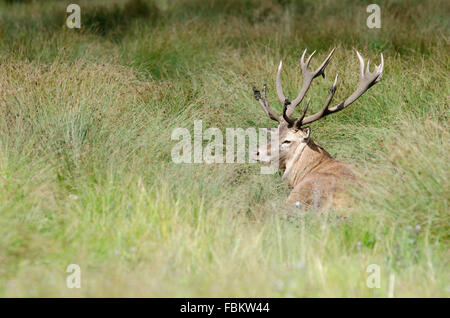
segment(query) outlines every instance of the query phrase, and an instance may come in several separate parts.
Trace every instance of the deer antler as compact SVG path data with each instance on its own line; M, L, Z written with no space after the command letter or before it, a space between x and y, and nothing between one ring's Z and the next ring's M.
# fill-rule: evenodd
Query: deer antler
M295 119L291 119L287 114L287 111L288 107L291 103L287 98L284 103L283 113L283 117L290 127L293 126L301 127L299 125L302 121L305 116L310 104L310 99L308 99L307 103L305 106L301 117Z
M316 70L312 72L308 70L309 65L312 58L316 51L315 51L307 58L306 62L304 61L307 50L305 49L303 53L300 61L300 65L302 70L303 76L303 84L301 89L298 95L291 103L287 109L286 115L290 116L292 115L297 105L300 104L307 92L314 78L315 78L321 75L325 77L324 71L326 67L330 61L334 52L336 48L333 48L332 50L322 63ZM282 61L280 61L277 74L276 81L276 89L278 97L283 104L286 98L283 93L281 82L281 75Z
M261 100L261 96L260 91L255 88L257 87L253 87L254 96L261 106L266 114L273 120L280 122L279 118L270 107L267 98L266 94L267 86L268 85L264 84L263 89L263 100Z
M330 94L327 101L319 112L313 115L309 116L305 118L299 123L296 124L300 126L311 123L321 118L333 113L340 111L350 105L366 92L368 89L381 80L384 66L384 59L381 53L381 61L380 65L376 66L373 72L370 72L369 67L369 60L367 64L366 71L364 71L364 61L359 52L355 51L360 62L360 76L358 86L356 90L346 99L342 102L336 106L329 108L328 107L334 94L336 90L337 76L333 85L330 89Z
M360 62L360 76L357 89L346 99L335 107L328 108L335 94L337 86L338 75L336 75L334 82L330 89L330 94L319 112L305 118L306 113L310 104L309 99L306 105L301 116L295 119L290 118L297 105L301 103L307 92L314 78L321 75L325 77L324 70L330 61L335 49L334 47L329 54L318 68L312 72L307 69L315 51L309 56L305 63L306 48L303 52L300 63L303 74L303 85L297 97L291 103L285 96L282 89L281 78L282 61L280 61L276 78L276 90L279 100L284 104L283 113L283 118L289 125L299 128L303 125L311 123L330 114L340 111L354 102L372 86L381 80L384 66L384 59L381 53L381 64L375 67L374 72L370 72L369 67L369 60L365 72L364 69L364 61L358 51L355 51ZM264 83L263 94L263 100L261 100L261 94L254 86L253 89L255 98L260 104L267 115L272 119L278 122L281 120L273 111L269 106L266 95L266 86Z

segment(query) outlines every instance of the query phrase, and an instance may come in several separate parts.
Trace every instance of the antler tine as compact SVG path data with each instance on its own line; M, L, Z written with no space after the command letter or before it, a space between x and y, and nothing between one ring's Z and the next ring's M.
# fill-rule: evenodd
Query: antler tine
M286 99L285 105L283 111L283 117L289 125L290 126L295 126L296 128L300 128L302 124L302 122L305 116L310 105L310 100L309 98L303 110L302 114L299 118L293 119L286 115L286 112L288 105L291 103Z
M315 74L314 78L321 75L324 77L325 77L325 75L324 71L326 67L329 63L336 48L336 47L332 49L332 50L329 54L325 59L323 62L315 72Z
M288 106L292 103L286 98L284 102L283 112L283 116L284 120L288 123L289 126L293 126L295 124L295 120L290 118L287 114L287 112Z
M284 103L286 99L285 95L283 93L281 81L281 75L282 65L282 61L280 61L276 77L276 89L277 95L281 103Z
M331 88L329 89L335 92L337 87L338 74L337 73L333 84Z
M358 51L356 51L356 53L360 63L360 80L364 75L364 61L362 57Z
M375 66L375 68L374 72L380 73L379 74L379 75L376 80L375 83L379 82L382 78L382 74L384 67L384 58L382 52L381 55L381 62L379 66Z
M304 59L307 51L307 49L305 49L302 54L300 61L301 68L303 65L305 65Z
M315 49L310 55L307 60L306 63L306 67L308 67L312 58L314 55L316 51Z
M366 71L364 71L364 61L358 51L356 51L357 56L360 63L360 77L359 82L357 88L349 97L339 104L331 108L328 108L330 102L334 94L335 86L337 80L337 76L335 82L330 90L330 95L327 101L321 111L313 115L307 117L302 121L302 125L314 122L315 121L330 114L340 111L350 105L366 92L368 89L381 80L384 67L384 59L381 53L381 62L379 66L375 66L374 72L369 72L369 62L367 66Z
M298 126L299 127L300 127L303 120L305 116L310 105L310 100L309 98L305 106L301 116L296 120L296 122Z
M319 119L326 115L324 115L327 111L330 104L333 98L337 88L337 85L338 75L336 75L335 79L331 87L330 86L330 91L329 95L322 108L319 112L304 119L304 118L299 122L297 123L298 127L315 121Z
M261 99L261 95L260 91L255 88L257 87L253 87L254 96L257 101L258 101L266 115L273 120L280 122L280 119L271 108L268 103L266 94L267 86L268 85L264 84L263 89L263 97L264 101L262 100Z
M296 106L302 101L308 90L311 84L313 79L320 75L325 76L324 70L330 61L334 52L336 48L333 48L332 50L325 59L322 63L316 70L312 72L308 70L308 67L313 55L315 54L315 51L310 55L306 61L304 61L307 50L305 49L302 55L300 62L301 67L303 74L303 84L301 89L297 97L292 102L289 106L287 113L288 116L291 116L294 111Z

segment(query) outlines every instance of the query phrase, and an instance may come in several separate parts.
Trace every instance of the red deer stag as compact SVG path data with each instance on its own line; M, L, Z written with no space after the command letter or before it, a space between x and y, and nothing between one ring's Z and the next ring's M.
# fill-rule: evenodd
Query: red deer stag
M321 75L325 77L324 70L330 61L335 50L334 48L320 66L314 71L310 71L308 67L314 52L305 60L306 49L303 53L300 62L303 75L303 85L298 95L292 102L287 99L282 90L281 77L282 62L280 62L276 78L276 92L280 101L284 106L282 116L278 116L270 107L266 95L267 88L264 84L262 97L259 90L253 88L255 98L269 117L278 122L279 149L278 154L270 154L267 160L261 157L259 150L253 155L256 160L267 164L278 159L280 169L284 172L282 177L292 189L286 203L294 203L299 202L318 209L326 208L331 206L335 207L344 206L348 203L345 194L345 182L356 182L356 178L350 169L350 165L337 161L324 149L310 138L310 128L305 126L326 116L342 110L354 102L372 86L381 80L384 64L383 56L381 53L381 64L375 67L374 72L369 71L369 61L365 70L364 61L360 54L356 51L360 64L359 82L356 90L346 99L334 107L329 107L335 93L338 76L336 76L328 97L318 113L305 117L310 104L309 99L306 104L300 117L296 118L291 117L295 109L303 100L314 78Z

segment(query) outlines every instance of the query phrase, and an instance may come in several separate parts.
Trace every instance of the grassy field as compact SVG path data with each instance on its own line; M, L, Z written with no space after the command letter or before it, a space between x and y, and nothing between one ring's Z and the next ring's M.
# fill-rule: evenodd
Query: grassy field
M374 1L203 0L158 1L76 1L81 7L81 29L70 29L65 26L67 1L0 1L0 297L35 296L91 297L95 296L304 297L450 297L449 208L449 96L449 1L380 0L382 29L368 29L366 6ZM315 68L334 45L337 49L325 79L316 79L310 91L314 112L326 98L335 73L341 76L335 100L342 100L356 88L359 67L354 48L378 65L381 51L386 58L383 79L349 109L312 125L312 137L340 160L357 164L364 187L352 190L352 208L318 214L283 204L290 191L278 175L261 175L257 164L174 164L171 160L171 131L178 126L192 129L194 120L203 120L203 127L262 127L273 126L253 97L251 87L267 83L272 107L281 112L273 87L278 60L284 60L283 86L288 96L296 96L302 80L298 60L304 48L318 51L312 63ZM81 266L81 289L66 288L67 266L73 263ZM381 266L381 289L366 287L367 268L370 264Z

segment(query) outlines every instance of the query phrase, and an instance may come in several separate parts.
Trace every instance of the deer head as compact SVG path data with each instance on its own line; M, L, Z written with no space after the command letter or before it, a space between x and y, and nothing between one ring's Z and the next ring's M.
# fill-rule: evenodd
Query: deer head
M357 50L356 53L360 63L360 73L358 86L354 92L347 98L336 106L330 107L330 104L336 91L338 76L336 75L334 82L329 91L329 95L319 112L310 116L306 116L310 103L309 99L304 108L300 117L296 118L291 117L295 109L303 100L312 82L316 77L321 76L325 77L324 70L330 61L335 50L335 47L315 71L310 71L308 68L315 51L309 56L305 63L306 48L303 53L300 62L303 75L303 85L297 97L292 102L284 95L281 83L281 78L282 62L280 61L276 78L276 92L280 101L284 106L281 118L273 111L269 105L266 94L267 86L263 86L262 96L260 91L253 86L254 96L261 106L264 112L273 120L278 122L279 150L278 154L274 154L277 158L269 156L269 160L279 160L279 166L281 170L290 170L290 163L298 159L310 140L310 128L305 126L326 116L342 110L354 102L372 86L381 80L384 64L383 56L381 53L381 64L375 67L374 72L369 71L369 61L365 70L364 60ZM254 155L254 159L262 162L259 149ZM276 153L273 150L269 153Z

